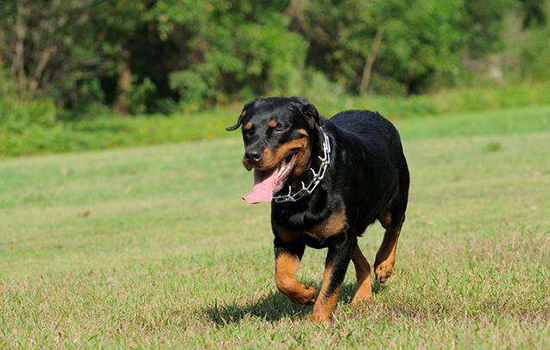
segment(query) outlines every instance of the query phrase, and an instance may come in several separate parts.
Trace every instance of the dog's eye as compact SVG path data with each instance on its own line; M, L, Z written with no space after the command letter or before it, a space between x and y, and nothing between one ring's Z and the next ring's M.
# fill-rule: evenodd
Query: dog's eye
M254 130L243 130L243 135L245 139L248 139L254 135Z
M285 126L281 124L277 124L275 128L275 131L278 132L283 132L289 129Z

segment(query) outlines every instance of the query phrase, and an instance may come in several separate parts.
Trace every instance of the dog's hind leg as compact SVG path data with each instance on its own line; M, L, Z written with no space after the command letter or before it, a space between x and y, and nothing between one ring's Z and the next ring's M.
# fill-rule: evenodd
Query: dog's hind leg
M315 300L316 292L315 288L309 287L296 279L295 274L298 268L305 249L305 244L299 241L291 242L285 242L276 237L274 241L275 251L275 264L276 284L279 291L287 296L292 301L298 304L313 304Z
M374 268L374 272L377 280L381 283L383 283L391 276L395 262L396 256L396 249L402 226L402 220L395 222L396 218L392 216L391 212L385 209L381 211L378 219L384 228L386 229L383 241L377 253Z
M354 265L356 271L357 283L357 287L353 298L352 303L356 303L363 302L367 303L371 300L372 287L371 272L371 268L368 262L362 253L357 243L352 254L352 261Z

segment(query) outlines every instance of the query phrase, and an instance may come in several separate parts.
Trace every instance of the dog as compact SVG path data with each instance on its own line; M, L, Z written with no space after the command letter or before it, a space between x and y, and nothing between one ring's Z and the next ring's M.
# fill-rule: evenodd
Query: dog
M313 304L312 319L325 322L331 319L350 260L354 263L358 283L351 303L369 303L371 296L372 282L370 265L358 247L358 238L377 219L385 229L384 238L375 258L374 271L376 279L383 284L392 273L396 257L396 249L407 207L410 177L399 134L393 124L377 112L362 110L352 110L341 112L328 119L322 118L313 104L301 97L265 97L253 100L245 105L236 123L226 129L230 132L241 127L245 151L242 163L247 170L254 170L254 185L251 193L243 197L249 203L271 202L271 223L274 239L276 285L279 291L297 304ZM318 249L328 248L322 284L319 291L297 280L295 275L306 246Z

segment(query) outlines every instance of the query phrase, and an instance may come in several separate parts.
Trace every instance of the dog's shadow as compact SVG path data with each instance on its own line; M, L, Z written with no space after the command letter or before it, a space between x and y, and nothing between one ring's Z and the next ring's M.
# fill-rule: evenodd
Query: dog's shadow
M222 326L234 323L238 323L245 318L250 317L257 317L269 322L276 322L283 318L301 319L307 316L311 312L312 306L306 306L294 304L283 295L274 290L262 299L244 306L234 303L227 305L220 305L216 304L205 308L204 311L215 325ZM342 286L342 291L340 297L340 302L349 303L353 297L355 290L355 284L347 283ZM375 294L383 290L384 286L374 282L372 291Z

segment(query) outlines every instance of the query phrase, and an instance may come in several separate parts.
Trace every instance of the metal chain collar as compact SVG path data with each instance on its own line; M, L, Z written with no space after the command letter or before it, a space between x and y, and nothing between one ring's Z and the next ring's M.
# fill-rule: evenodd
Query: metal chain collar
M318 157L321 161L320 170L316 173L313 169L309 168L313 175L313 178L307 187L302 180L302 188L296 193L292 194L292 188L293 187L289 186L289 191L288 195L274 196L273 199L276 203L294 202L311 194L324 177L329 164L330 164L330 153L331 151L329 138L321 126L321 130L324 136L324 140L323 147L324 153L323 157L319 156Z

